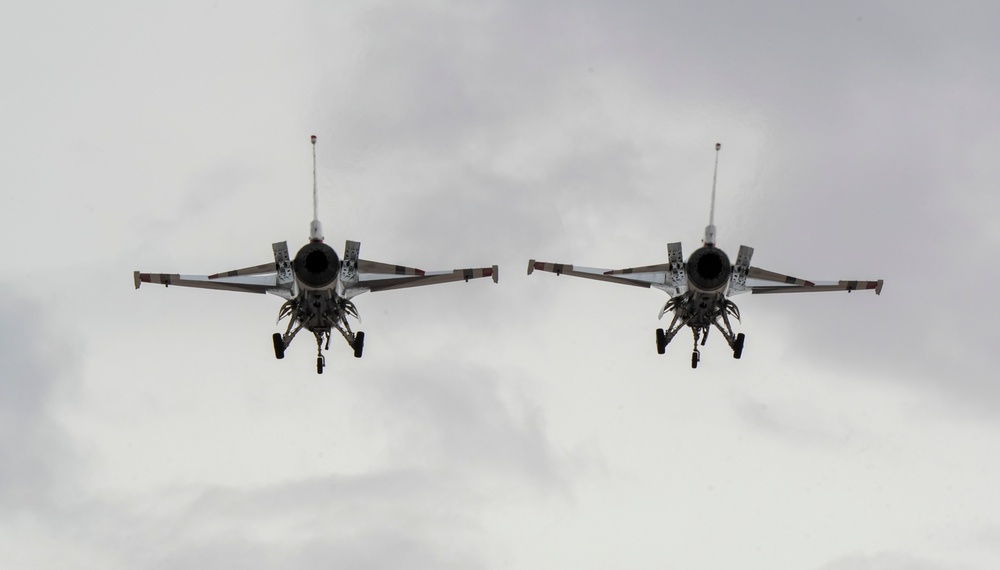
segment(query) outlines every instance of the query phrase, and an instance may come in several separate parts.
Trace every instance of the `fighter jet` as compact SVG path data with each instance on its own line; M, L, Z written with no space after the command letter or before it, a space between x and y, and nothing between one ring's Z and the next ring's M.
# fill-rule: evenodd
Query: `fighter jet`
M717 144L709 224L706 228L702 247L695 250L685 262L680 242L668 243L666 263L620 269L580 267L569 264L529 261L527 273L531 274L536 270L633 286L659 289L671 296L659 313L660 320L666 313L674 313L669 327L656 329L656 346L658 354L664 354L666 347L685 326L690 327L694 337L694 348L691 359L691 368L697 368L700 358L699 346L705 346L712 325L720 331L737 359L741 358L745 341L745 333L734 334L730 317L740 322L740 311L730 297L742 293L762 294L870 290L880 295L884 280L845 280L825 282L810 281L751 266L753 248L741 244L734 264L724 251L716 246L716 230L714 216L718 159L721 144Z
M365 332L352 330L348 317L359 319L358 311L351 299L360 294L489 277L496 283L498 279L498 266L440 271L431 271L359 258L360 242L346 241L342 259L324 240L322 225L318 219L318 203L316 181L316 137L312 135L313 159L313 220L310 225L309 241L291 258L286 241L272 244L273 261L254 266L205 276L134 272L134 284L137 289L145 283L275 295L286 300L279 310L277 322L288 319L285 333L273 333L272 340L275 357L281 360L294 337L304 329L313 334L317 344L317 373L322 374L325 366L324 350L328 350L334 331L342 335L352 349L355 357L360 358L363 352Z

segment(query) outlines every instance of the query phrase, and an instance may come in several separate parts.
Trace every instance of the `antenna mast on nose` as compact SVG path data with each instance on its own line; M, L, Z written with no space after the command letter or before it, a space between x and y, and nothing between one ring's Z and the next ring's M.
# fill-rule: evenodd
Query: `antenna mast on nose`
M715 165L713 176L712 195L711 200L709 225L706 227L705 234L704 245L709 246L714 246L716 237L716 229L714 225L714 214L716 193L717 172L718 168L719 152L721 148L721 143L716 143L715 148L716 152Z
M318 219L318 197L316 171L316 143L317 137L312 134L311 139L313 158L313 202L314 218L310 225L310 241L316 242L317 241L322 242L324 238L322 230L322 226Z

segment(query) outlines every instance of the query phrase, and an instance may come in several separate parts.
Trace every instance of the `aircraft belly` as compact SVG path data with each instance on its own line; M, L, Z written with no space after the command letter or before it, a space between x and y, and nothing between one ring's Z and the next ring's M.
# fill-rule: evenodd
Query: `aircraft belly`
M686 320L688 325L694 327L705 327L710 326L716 316L723 308L725 301L724 295L717 293L690 292L684 302L677 305L676 311L682 320Z
M704 294L720 296L729 287L730 279L728 278L719 285L708 289L697 286L689 277L687 283L688 290L689 290L696 294Z

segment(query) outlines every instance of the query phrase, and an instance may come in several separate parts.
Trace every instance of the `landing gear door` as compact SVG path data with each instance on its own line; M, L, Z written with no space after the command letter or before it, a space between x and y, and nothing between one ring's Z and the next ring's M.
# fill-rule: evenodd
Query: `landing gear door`
M358 279L357 273L360 248L360 242L347 240L345 244L344 253L340 277L340 282L346 286L356 283Z
M276 270L276 290L272 292L286 299L291 299L294 295L295 285L290 256L288 251L287 242L279 242L272 244Z
M732 267L732 277L730 281L729 294L732 295L748 292L746 285L746 280L750 265L752 255L754 251L752 247L741 245L735 263Z
M670 277L678 289L682 284L686 285L686 274L681 242L668 243L668 261L670 268Z

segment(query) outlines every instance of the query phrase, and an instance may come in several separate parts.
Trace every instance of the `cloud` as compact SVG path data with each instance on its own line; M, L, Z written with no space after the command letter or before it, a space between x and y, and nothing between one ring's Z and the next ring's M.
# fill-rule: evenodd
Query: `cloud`
M10 244L34 234L33 246L90 268L69 296L50 255L24 256L46 306L0 296L1 551L15 544L26 568L65 551L63 566L145 567L214 566L476 567L501 565L506 549L554 567L605 547L609 561L620 557L608 538L624 537L638 566L663 554L663 529L702 563L721 522L743 538L744 566L760 561L759 537L811 535L823 539L824 553L804 542L795 548L834 567L933 567L904 546L944 519L977 526L989 513L989 461L962 462L963 456L989 457L997 401L989 283L996 281L995 164L995 7L959 8L925 3L900 9L855 2L768 10L713 1L686 5L583 1L571 5L539 3L303 6L301 12L136 10L118 18L74 18L8 37L8 54L38 53L18 62L7 187L33 190L0 224ZM217 271L267 260L270 241L302 239L309 208L307 146L283 150L318 129L321 212L329 235L360 240L371 258L434 269L501 263L501 279L360 297L370 342L365 360L313 377L308 339L281 368L266 366L268 331L243 335L257 309L207 292L131 292L131 269ZM754 245L759 266L812 279L886 278L884 295L740 297L749 349L742 360L721 359L690 372L679 358L653 361L651 329L620 346L622 322L656 324L654 294L524 275L527 258L616 267L662 262L665 243L680 239L689 253L706 223L713 142L723 141L717 221L721 245ZM94 330L83 366L66 357L63 325ZM565 451L578 446L612 456L603 481L586 480L588 461ZM82 405L60 416L78 367L84 379ZM961 561L962 549L932 544L936 560ZM936 492L957 479L967 494L958 502ZM195 21L180 52L171 32ZM61 232L37 233L38 211ZM718 558L723 567L741 552L738 542ZM885 513L887 489L900 516ZM568 496L570 509L546 504ZM85 474L77 453L94 462ZM225 221L202 223L226 209ZM214 229L182 232L190 223Z
M28 355L32 350L9 343L20 350L21 359L5 354L10 372L22 371L20 386L32 388L18 406L22 424L32 435L30 447L4 441L3 456L32 466L31 472L7 478L4 489L30 490L33 503L17 503L33 509L46 538L23 541L15 551L28 563L57 567L68 564L58 556L47 554L48 544L58 543L107 567L138 568L205 566L236 566L245 568L318 567L386 568L494 567L491 554L506 549L490 536L488 512L568 497L573 486L564 461L547 438L542 411L515 388L517 382L503 382L493 370L476 365L452 363L443 370L432 360L410 362L413 373L400 373L395 365L378 366L344 396L354 399L357 415L348 422L353 433L330 435L355 445L379 448L374 463L355 473L336 472L240 487L219 483L183 483L124 493L108 487L98 493L91 489L49 502L50 490L80 477L81 470L72 468L73 446L43 409L58 385L44 362ZM7 331L24 324L31 307L15 310L5 306L0 312ZM31 334L41 347L45 335ZM1 499L15 505L6 493Z
M0 286L0 418L0 505L7 514L16 511L34 512L51 508L61 487L68 482L79 467L69 436L57 419L52 407L69 387L69 373L77 360L73 350L49 325L42 307L24 298L7 286Z
M445 374L427 362L410 363L417 372L400 374L380 369L356 387L358 416L352 419L354 445L374 445L383 448L375 465L357 474L330 474L245 488L218 485L170 487L151 495L104 497L78 508L71 526L85 526L91 540L105 545L106 551L120 549L122 567L238 566L247 568L316 567L386 568L494 567L490 554L505 547L490 540L487 512L546 501L572 494L572 482L546 435L541 410L505 387L491 370L469 365L451 366Z
M389 464L427 471L471 483L476 491L506 487L505 494L532 496L571 490L571 481L564 469L566 458L555 451L548 439L543 412L531 399L519 390L520 380L479 364L474 364L457 359L444 368L419 359L409 363L410 372L381 374L357 387L361 395L369 404L366 420L371 427L387 434L386 460Z
M942 564L923 558L896 552L882 552L873 554L861 554L843 557L828 563L820 567L821 570L940 570L957 567L950 564Z
M166 567L215 566L249 568L302 567L306 568L333 567L372 568L399 567L431 568L460 566L483 567L484 561L476 549L486 539L476 518L477 511L469 508L470 495L443 480L418 472L397 471L350 476L327 476L248 489L217 487L176 489L167 496L151 500L158 507L154 517L148 511L151 498L139 498L117 506L133 511L131 515L111 510L105 527L96 529L94 538L113 549L128 544L121 550L123 567ZM132 520L134 524L123 528L122 520Z
M852 436L847 426L839 425L816 408L803 409L808 403L800 400L792 404L781 402L772 406L748 396L738 399L734 404L734 412L744 422L757 429L767 432L770 437L789 439L805 446L831 446L841 444Z

